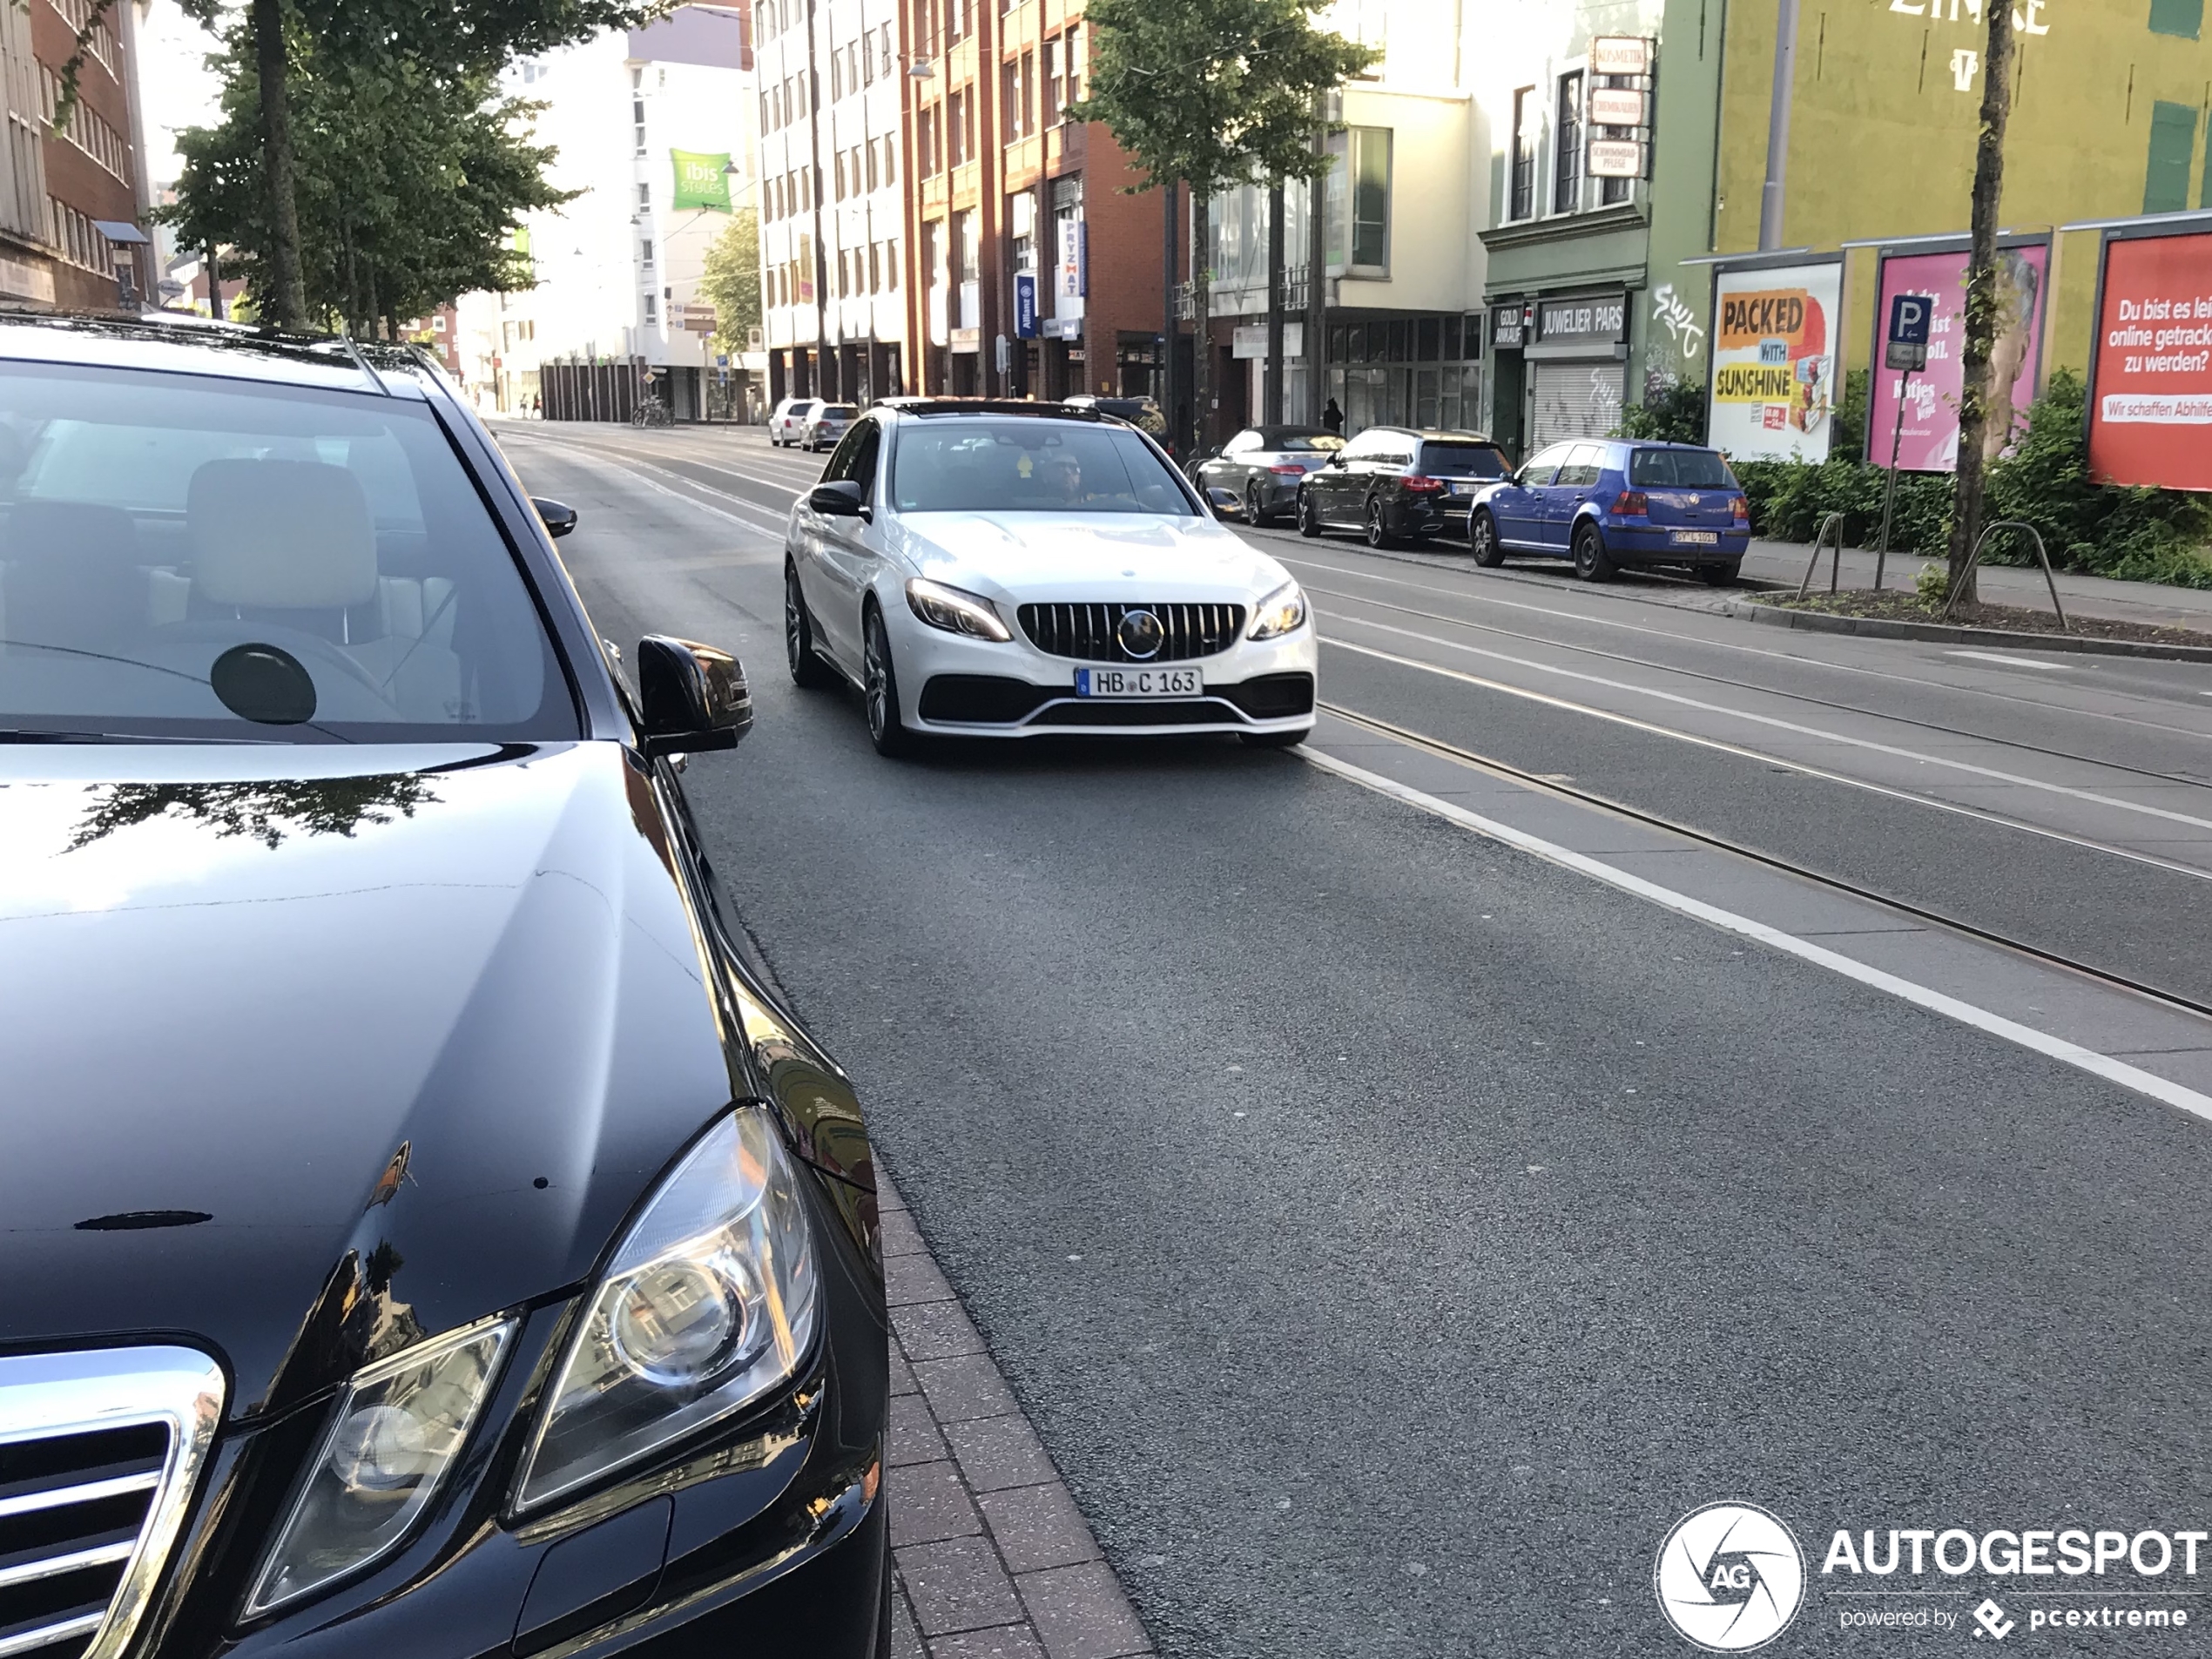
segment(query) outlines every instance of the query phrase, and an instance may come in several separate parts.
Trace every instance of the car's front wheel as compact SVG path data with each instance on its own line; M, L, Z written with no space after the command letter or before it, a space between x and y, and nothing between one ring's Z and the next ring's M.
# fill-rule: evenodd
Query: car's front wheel
M871 606L864 618L863 684L867 725L871 740L878 753L893 759L912 753L915 746L915 734L904 725L900 711L900 698L891 648L880 612Z
M1470 517L1469 543L1474 563L1481 568L1496 568L1503 563L1503 548L1494 519L1487 510L1477 509Z
M795 685L803 689L825 689L838 683L838 677L819 655L811 616L807 610L794 563L786 562L785 629L789 671Z
M1320 537L1323 528L1317 504L1311 491L1302 491L1299 496L1297 514L1298 531L1302 536L1311 539Z
M1583 581L1595 583L1611 580L1617 572L1596 524L1586 518L1575 530L1572 543L1573 562L1575 576Z

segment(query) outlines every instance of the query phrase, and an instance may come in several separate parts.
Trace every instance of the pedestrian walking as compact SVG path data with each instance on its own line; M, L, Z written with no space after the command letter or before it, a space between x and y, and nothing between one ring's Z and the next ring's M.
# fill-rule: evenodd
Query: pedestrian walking
M1334 398L1327 399L1322 415L1322 422L1331 432L1341 434L1344 424L1344 414Z

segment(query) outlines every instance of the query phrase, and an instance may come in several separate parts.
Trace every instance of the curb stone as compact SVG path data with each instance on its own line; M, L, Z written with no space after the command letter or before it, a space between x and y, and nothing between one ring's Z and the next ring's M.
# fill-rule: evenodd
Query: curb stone
M1769 603L1738 601L1725 606L1722 613L1757 623L1804 631L1878 637L2001 646L2015 649L2212 663L2212 647L2042 633L1881 618L1846 617L1785 608Z

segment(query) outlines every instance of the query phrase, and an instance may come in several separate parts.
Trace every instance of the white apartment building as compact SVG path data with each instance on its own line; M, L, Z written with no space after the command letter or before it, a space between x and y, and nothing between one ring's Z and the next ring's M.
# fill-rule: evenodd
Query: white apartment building
M901 115L907 65L902 55L896 0L757 0L758 148L761 183L764 330L770 396L813 393L856 401L894 394L910 383L900 274L905 239Z
M518 293L463 295L457 307L463 379L487 409L565 419L627 419L640 396L658 397L680 420L745 418L749 379L741 354L716 353L699 285L707 248L731 224L733 209L759 205L749 112L755 105L749 16L745 8L691 3L644 30L610 34L520 64L509 74L516 93L544 103L535 136L557 151L547 173L556 186L579 193L563 206L528 214L516 244L533 260L537 286Z
M1485 251L1477 232L1488 224L1492 180L1487 115L1476 95L1480 64L1527 0L1339 0L1318 19L1319 25L1379 49L1379 60L1335 99L1331 116L1345 128L1328 140L1336 159L1325 187L1326 350L1320 392L1344 410L1347 435L1374 423L1478 427L1485 406L1482 314ZM1218 398L1212 442L1262 417L1268 260L1267 189L1254 184L1216 200L1212 219L1213 315ZM1308 189L1294 183L1285 191L1285 262L1291 287L1285 327L1285 419L1313 419L1302 327L1308 253Z

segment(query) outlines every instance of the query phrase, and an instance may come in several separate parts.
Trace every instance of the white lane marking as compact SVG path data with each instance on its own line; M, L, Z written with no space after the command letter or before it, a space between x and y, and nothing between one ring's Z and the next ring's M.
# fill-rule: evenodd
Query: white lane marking
M1636 624L1600 616L1499 598L1472 587L1450 588L1378 575L1371 571L1280 553L1270 554L1285 566L1316 569L1360 580L1412 589L1418 592L1648 635L1670 642L1775 659L1797 665L1905 683L1967 696L2018 698L2020 693L2002 691L1837 661L1823 656L1753 646L1730 641ZM2134 725L2163 733L2201 738L2205 734L2166 724L2067 704L2036 702L2036 705L2076 717ZM2132 702L2156 705L2158 699L2131 692L2107 691L2105 695L2124 697ZM1623 603L1653 603L1618 594L1592 594ZM1674 608L1693 616L1719 615L1683 605ZM1446 576L1463 574L1449 566L1429 567ZM1440 618L1460 625L1482 626L1461 618ZM1563 644L1537 636L1520 636L1548 644Z
M1974 659L2008 666L2029 668L2048 671L2068 672L2076 665L2046 662L1973 650L1952 650L1942 653L1949 657Z
M2212 1098L2063 1038L2029 1027L1747 917L1714 906L1316 750L1307 744L1296 751L1311 765L1472 831L1716 927L1743 937L2212 1122Z
M1361 618L1339 617L1339 621L1525 668L1814 738L1909 760L2212 831L2211 819L2048 782L1738 709L1544 663ZM1410 659L1393 658L1448 675L1453 671ZM1340 639L1325 641L1359 650Z
M702 469L752 482L794 496L812 487L811 483L797 483L753 474L691 454L678 454L670 458L681 460ZM592 448L592 453L642 465L653 464L640 458L637 451L622 448L619 443L603 441L603 446L593 449L589 440L582 437L554 442L563 447ZM687 480L700 488L711 489L711 486L698 484L696 480ZM761 510L772 512L776 509L752 503Z
M586 454L593 464L615 469L632 482L655 492L683 502L700 510L719 516L765 537L785 529L785 522L774 516L772 509L722 492L678 474L669 473L650 463L571 444L557 446L558 452L572 457ZM747 519L697 499L691 495L664 486L643 475L651 471L684 484L690 489L702 491L760 514L766 523Z

